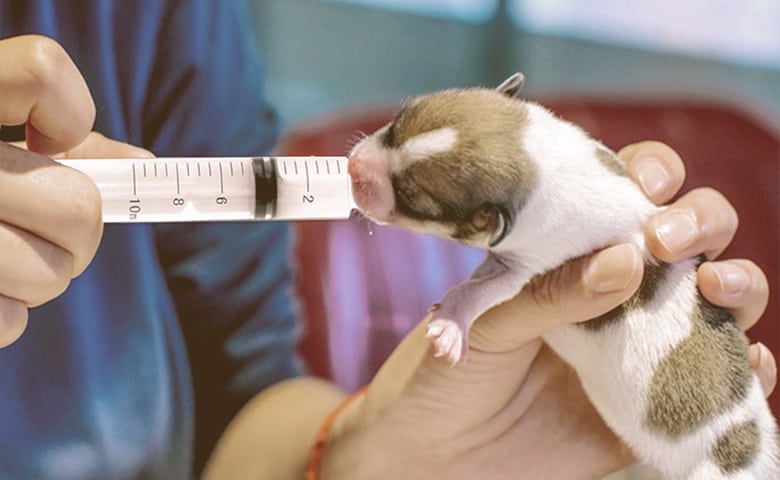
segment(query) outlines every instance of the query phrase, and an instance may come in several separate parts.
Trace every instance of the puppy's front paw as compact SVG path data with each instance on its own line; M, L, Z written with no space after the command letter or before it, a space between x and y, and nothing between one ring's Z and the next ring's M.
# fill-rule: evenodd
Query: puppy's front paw
M445 357L452 367L459 362L464 356L464 352L466 348L464 332L455 321L441 318L431 320L427 326L426 337L432 341L436 357Z

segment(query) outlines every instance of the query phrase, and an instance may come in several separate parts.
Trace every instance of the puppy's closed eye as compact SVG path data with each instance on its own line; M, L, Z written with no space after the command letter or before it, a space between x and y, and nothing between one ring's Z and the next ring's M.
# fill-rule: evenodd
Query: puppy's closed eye
M510 217L508 209L499 205L493 204L483 204L474 214L471 221L474 228L478 231L490 234L489 246L493 247L499 244L506 236L510 229Z

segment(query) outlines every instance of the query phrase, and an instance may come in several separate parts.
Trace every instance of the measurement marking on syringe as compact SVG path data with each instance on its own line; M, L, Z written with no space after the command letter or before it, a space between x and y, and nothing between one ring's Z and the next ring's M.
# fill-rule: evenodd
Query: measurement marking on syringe
M240 163L241 171L241 176L243 176L245 175L245 171L244 162L242 162Z
M191 176L190 169L190 165L189 163L185 163L186 171L186 173L188 177Z
M165 177L167 177L169 176L169 172L168 163L164 163Z
M306 184L306 191L309 192L310 192L310 177L308 163L307 161L306 163L304 163L305 168Z
M283 168L285 176L288 174L287 166L287 162L285 161L283 161Z
M157 177L158 173L158 168L157 163L154 163L154 177Z
M234 176L234 169L233 162L229 162L230 172L230 176Z
M196 163L197 167L197 175L198 177L202 176L201 167L200 163Z
M213 176L212 168L212 164L211 163L207 163L208 167L209 176Z
M336 163L337 169L337 173L340 174L341 174L340 164L341 164L337 159Z
M177 162L175 165L176 183L177 196L181 194L180 176L179 171L179 166Z
M222 162L218 163L219 169L220 190L220 194L224 194L224 180L223 175Z
M137 196L137 192L136 173L136 168L135 164L132 164L132 176L133 196Z
M297 161L293 161L293 163L295 175L298 175L298 165Z
M326 170L328 174L332 173L330 171L330 161L329 163L326 159Z
M146 177L147 177L147 166L145 162L143 165L143 176Z

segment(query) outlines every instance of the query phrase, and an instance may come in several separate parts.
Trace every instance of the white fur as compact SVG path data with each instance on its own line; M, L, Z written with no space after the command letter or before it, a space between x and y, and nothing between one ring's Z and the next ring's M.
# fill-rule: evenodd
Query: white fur
M606 168L595 156L582 153L593 152L599 144L587 136L579 129L564 123L539 106L528 103L528 123L520 141L530 158L545 159L535 162L538 174L537 184L526 205L519 214L512 232L496 251L511 256L522 255L531 257L542 255L539 259L546 270L568 259L614 243L635 240L642 246L643 236L637 235L646 219L657 210L641 193L629 178L617 176ZM549 215L551 209L555 209L555 215ZM559 235L563 230L568 234Z
M432 157L437 154L449 151L457 144L457 131L452 128L440 128L416 136L404 142L401 148L403 155L405 159L413 162Z

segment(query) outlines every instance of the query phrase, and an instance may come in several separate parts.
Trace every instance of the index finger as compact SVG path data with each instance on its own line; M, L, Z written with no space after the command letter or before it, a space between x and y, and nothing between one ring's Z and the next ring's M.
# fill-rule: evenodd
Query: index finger
M685 168L681 158L672 148L663 143L655 141L645 141L629 145L620 150L618 154L626 163L628 173L631 178L640 185L646 196L658 206L672 199L682 186L686 175Z
M4 93L0 97L0 125L15 125L26 124L26 139L28 148L39 153L50 155L70 149L81 143L90 131L95 117L95 107L87 85L77 67L58 43L46 37L35 35L25 35L0 41L0 89Z

